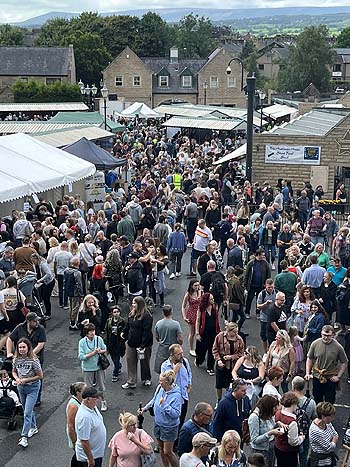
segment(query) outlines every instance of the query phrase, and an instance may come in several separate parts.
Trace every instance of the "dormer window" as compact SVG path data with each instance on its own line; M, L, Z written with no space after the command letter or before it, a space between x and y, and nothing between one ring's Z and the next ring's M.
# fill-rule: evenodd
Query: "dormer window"
M192 76L190 75L186 76L182 76L182 87L184 87L191 88L192 86Z
M160 87L169 87L169 77L167 76L159 76L158 81L159 88Z

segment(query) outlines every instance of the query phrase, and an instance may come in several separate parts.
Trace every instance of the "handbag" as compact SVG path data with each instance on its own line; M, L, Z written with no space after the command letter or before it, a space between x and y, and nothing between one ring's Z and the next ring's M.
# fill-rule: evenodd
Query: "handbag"
M154 415L154 402L153 405L149 407L148 411L151 416L154 417L155 413ZM161 386L159 385L155 393L154 398L155 400L156 395L157 395L161 388Z
M106 370L110 365L110 363L108 357L104 354L106 353L101 353L100 355L99 353L98 364L102 370Z
M141 464L142 467L154 467L156 464L156 457L154 452L153 451L149 454L142 453L140 456ZM140 431L138 432L139 440L141 443L141 435Z
M108 357L107 358L106 353L100 353L98 359L98 364L102 370L106 370L110 365L110 363Z
M250 442L250 434L248 422L248 419L244 419L242 422L241 431L242 434L241 439L243 444L249 444Z
M24 318L26 317L30 310L24 305L20 298L18 290L17 291L17 304L16 309L17 313L21 314Z
M234 310L232 311L236 311L240 310L241 305L238 303L229 303L229 309Z
M89 267L86 261L82 255L80 253L80 260L79 267L79 271L83 273L87 273L89 271Z

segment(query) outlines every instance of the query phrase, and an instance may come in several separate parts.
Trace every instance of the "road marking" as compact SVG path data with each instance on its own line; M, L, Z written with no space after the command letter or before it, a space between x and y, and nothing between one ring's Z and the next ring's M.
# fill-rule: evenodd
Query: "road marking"
M341 404L334 404L335 407L346 408L350 409L350 405L347 405L343 404L345 405Z

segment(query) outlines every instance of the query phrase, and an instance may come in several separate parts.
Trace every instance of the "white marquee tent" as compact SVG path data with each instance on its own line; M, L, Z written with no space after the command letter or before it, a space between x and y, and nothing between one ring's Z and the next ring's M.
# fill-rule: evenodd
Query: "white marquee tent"
M93 175L96 170L94 165L66 152L48 145L25 134L16 134L0 137L0 203L22 198L37 193L45 192L54 188L64 186Z
M145 104L143 103L136 102L121 112L120 115L131 118L133 117L144 118L160 118L163 116L162 115L153 110Z

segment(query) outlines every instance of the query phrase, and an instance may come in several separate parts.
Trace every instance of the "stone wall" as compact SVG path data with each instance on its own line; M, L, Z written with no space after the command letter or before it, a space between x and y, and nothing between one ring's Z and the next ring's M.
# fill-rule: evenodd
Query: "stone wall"
M146 67L142 61L131 49L127 47L117 56L103 72L103 80L108 89L110 94L117 94L118 98L131 102L142 102L152 107L152 72ZM115 76L123 76L123 86L115 86ZM133 86L133 76L141 76L141 86Z

